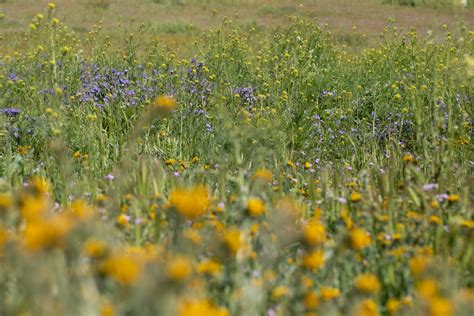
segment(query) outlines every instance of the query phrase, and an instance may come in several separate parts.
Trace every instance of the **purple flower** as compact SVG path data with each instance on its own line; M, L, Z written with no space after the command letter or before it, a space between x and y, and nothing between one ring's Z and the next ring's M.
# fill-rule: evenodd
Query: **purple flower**
M430 183L423 185L423 187L422 187L424 191L429 191L433 190L438 189L438 184L434 183Z
M109 180L114 180L115 178L113 174L110 173L104 177L104 179Z
M14 117L18 115L19 113L20 115L21 110L14 108L6 108L0 111L2 111L6 115L10 117Z
M344 197L340 197L336 199L342 204L346 204L347 202L347 201Z

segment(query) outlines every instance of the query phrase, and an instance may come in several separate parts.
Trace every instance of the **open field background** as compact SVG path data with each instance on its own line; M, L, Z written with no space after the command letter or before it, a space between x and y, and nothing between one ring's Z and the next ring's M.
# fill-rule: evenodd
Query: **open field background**
M68 25L73 31L83 36L92 30L94 25L102 20L104 32L114 37L119 37L123 34L117 27L120 15L127 23L133 16L139 24L144 22L144 32L148 38L156 38L163 42L176 46L187 47L190 41L204 30L221 25L224 17L233 18L237 13L242 24L254 27L261 31L278 25L288 25L288 20L284 17L290 15L307 16L318 20L322 26L327 24L328 29L332 31L337 42L354 47L375 43L386 24L388 18L395 18L397 26L406 28L415 27L422 35L429 30L435 31L443 24L453 25L462 20L468 23L474 20L474 10L470 9L461 9L447 5L414 7L396 5L396 1L362 0L340 0L328 1L322 0L290 1L284 0L220 1L216 0L206 1L137 0L133 1L117 0L83 0L77 1L65 0L59 2L57 17ZM31 19L46 5L47 1L22 0L18 1L11 0L0 4L0 13L7 15L0 22L0 32L6 39L6 43L17 40L18 34L27 30ZM433 1L437 4L444 1ZM354 32L353 26L358 27Z
M471 7L462 9L429 1L302 1L302 7L292 1L83 1L48 3L41 1L0 1L0 165L0 316L36 315L122 316L336 315L367 316L387 315L474 316L474 109L474 37ZM395 2L410 2L417 6L398 6Z

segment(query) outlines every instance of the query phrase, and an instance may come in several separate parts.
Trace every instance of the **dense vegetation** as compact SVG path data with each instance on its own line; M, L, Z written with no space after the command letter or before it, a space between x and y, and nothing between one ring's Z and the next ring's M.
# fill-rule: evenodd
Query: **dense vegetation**
M391 20L376 47L349 53L335 44L330 34L308 19L292 17L289 26L262 33L231 18L189 45L196 58L184 58L154 42L142 42L140 26L125 20L124 43L111 43L98 24L84 42L55 17L55 4L50 4L32 23L19 52L0 57L0 315L282 315L374 315L383 314L472 315L474 293L473 184L473 43L474 35L462 23L451 30L444 24L433 34L422 37L414 30L402 31Z

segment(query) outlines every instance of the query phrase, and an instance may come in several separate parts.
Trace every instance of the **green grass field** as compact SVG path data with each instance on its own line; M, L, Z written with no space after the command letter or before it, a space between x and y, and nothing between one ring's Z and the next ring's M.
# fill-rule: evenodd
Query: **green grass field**
M424 1L412 3L373 1L238 1L118 1L95 0L48 2L44 1L0 1L0 256L0 315L178 315L183 316L268 315L422 315L441 316L474 314L473 109L474 75L474 38L471 3L465 8Z

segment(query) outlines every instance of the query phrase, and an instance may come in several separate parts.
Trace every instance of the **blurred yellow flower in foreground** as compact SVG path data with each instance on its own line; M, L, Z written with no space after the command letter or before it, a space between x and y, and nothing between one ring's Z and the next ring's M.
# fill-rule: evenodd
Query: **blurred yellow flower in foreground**
M156 98L154 100L152 104L153 108L158 114L159 116L163 117L167 117L171 115L171 113L175 110L176 106L176 101L172 96L168 96L164 95Z
M303 236L306 243L312 246L323 244L326 240L326 233L324 225L318 221L311 221L303 227Z
M106 275L110 277L119 283L123 285L129 285L134 283L138 278L140 274L142 266L141 262L136 258L132 256L117 253L111 256L104 261L101 267L100 271Z
M266 169L260 169L256 170L253 176L253 179L257 181L259 181L258 180L263 182L268 183L272 180L272 172Z
M306 268L314 272L319 269L323 267L325 262L324 253L324 252L320 250L316 250L304 256L303 259L302 265Z
M367 299L363 301L357 306L357 307L353 315L356 316L375 316L379 315L378 307L376 303L372 300L371 299Z
M241 231L236 228L230 228L224 232L224 236L223 238L225 246L226 246L231 253L231 254L235 256L242 245L241 238Z
M13 198L8 194L0 193L0 211L5 210L6 210L12 206L13 204Z
M183 256L177 256L168 262L167 269L167 274L168 278L174 281L179 281L183 280L187 278L191 275L192 271L192 264L191 260L187 257Z
M351 232L350 236L352 247L356 250L360 250L367 247L371 245L371 239L367 232L362 229L358 228L354 228Z
M193 188L187 189L174 189L170 194L170 204L183 216L188 219L194 219L206 213L210 205L210 202L208 190L202 186L198 186Z
M200 315L204 316L228 316L229 312L223 308L217 307L207 300L185 300L180 303L178 310L178 316L196 316Z
M338 288L326 287L322 287L320 291L321 298L326 301L329 300L339 297L341 293L339 289Z
M250 216L255 217L257 217L261 215L265 212L265 205L263 201L261 199L257 198L249 198L247 205L247 210Z
M93 239L88 239L83 246L83 251L85 255L91 258L96 258L100 257L105 253L106 249L106 245L104 241Z
M221 272L222 268L221 264L215 260L210 260L204 261L198 264L197 268L197 272L201 274L205 274L213 276L216 276Z
M417 255L409 260L409 266L410 270L415 276L420 274L423 273L428 265L429 261L429 257L424 255Z
M429 306L429 315L432 316L449 316L453 315L453 304L448 300L444 298L438 298L438 297L431 300L430 299Z
M355 281L355 285L358 290L364 293L376 293L380 290L381 286L381 285L376 275L370 274L362 274L357 277Z

